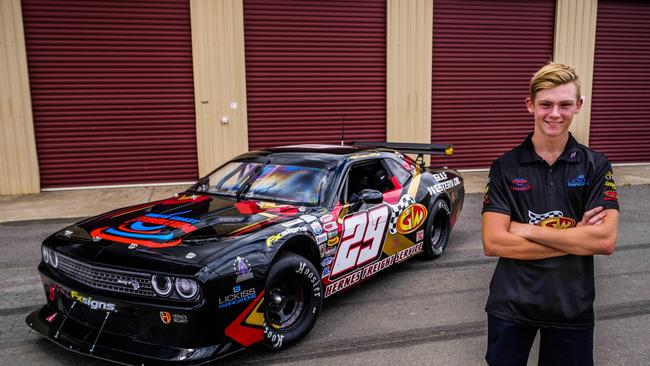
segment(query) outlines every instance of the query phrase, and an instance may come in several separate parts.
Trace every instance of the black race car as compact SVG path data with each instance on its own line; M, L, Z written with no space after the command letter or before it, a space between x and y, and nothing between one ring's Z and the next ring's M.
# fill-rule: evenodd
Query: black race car
M202 364L260 342L273 349L282 349L304 337L316 323L323 299L351 288L382 270L419 254L432 259L442 254L464 202L463 178L455 170L424 168L423 154L452 154L452 146L424 144L360 143L355 146L315 145L286 146L243 154L213 171L184 192L169 199L123 208L82 221L45 239L39 269L48 303L25 319L30 327L66 349L112 361L130 364ZM420 154L415 161L402 153Z

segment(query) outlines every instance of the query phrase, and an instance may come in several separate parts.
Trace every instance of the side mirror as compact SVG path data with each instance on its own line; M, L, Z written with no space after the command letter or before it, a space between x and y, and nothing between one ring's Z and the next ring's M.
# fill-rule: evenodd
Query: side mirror
M379 204L383 202L383 196L381 192L377 190L373 189L365 189L360 192L360 193L359 197L362 202L369 204Z

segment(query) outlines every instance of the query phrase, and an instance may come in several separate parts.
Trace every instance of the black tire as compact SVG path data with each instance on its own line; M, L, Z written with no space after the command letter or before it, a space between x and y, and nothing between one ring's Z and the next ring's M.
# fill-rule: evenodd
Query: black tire
M424 256L429 259L435 259L442 255L447 245L450 236L451 228L450 220L451 214L448 204L443 199L437 199L430 208L426 224L424 240Z
M310 332L314 325L320 312L323 296L323 290L320 275L312 263L300 255L285 252L272 266L266 281L264 304L264 346L274 350L281 350L296 342Z

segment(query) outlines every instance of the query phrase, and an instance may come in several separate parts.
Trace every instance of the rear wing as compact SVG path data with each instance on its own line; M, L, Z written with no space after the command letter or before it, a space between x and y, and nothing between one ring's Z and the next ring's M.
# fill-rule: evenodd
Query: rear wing
M355 141L351 144L354 146L372 148L384 148L396 150L403 153L413 154L417 154L416 162L422 167L424 167L424 155L442 155L449 156L453 155L454 149L453 144L437 144L415 143L404 143L382 142Z

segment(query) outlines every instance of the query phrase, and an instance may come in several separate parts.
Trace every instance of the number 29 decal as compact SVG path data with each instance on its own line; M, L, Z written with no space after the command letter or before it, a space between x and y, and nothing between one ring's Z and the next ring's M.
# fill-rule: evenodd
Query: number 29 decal
M331 277L335 277L352 270L379 257L383 246L390 217L391 210L387 205L384 204L373 207L366 211L362 211L345 217L343 220L343 227L342 240L333 265Z

